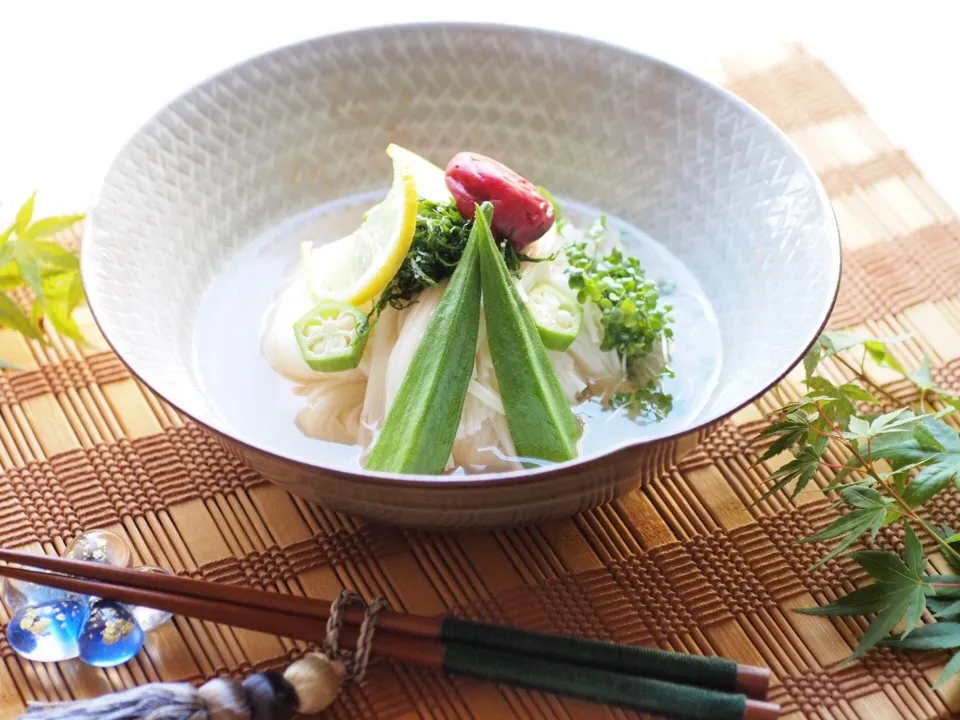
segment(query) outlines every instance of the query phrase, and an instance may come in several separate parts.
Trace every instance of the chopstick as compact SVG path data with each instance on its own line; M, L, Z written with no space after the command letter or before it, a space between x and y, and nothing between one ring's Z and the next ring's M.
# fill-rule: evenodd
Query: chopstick
M449 672L555 693L682 717L725 717L755 720L778 717L779 707L742 694L744 684L754 692L766 691L768 671L720 660L495 626L447 617L424 617L384 611L379 617L371 652L385 658L443 669ZM314 642L323 640L330 611L328 602L179 577L145 573L86 562L0 549L0 560L59 573L53 574L11 566L0 566L0 575L75 592L159 609L194 618ZM347 646L355 648L362 612L347 610L340 639ZM703 687L710 682L725 687Z
M173 575L140 572L108 565L0 548L0 561L138 588L160 590L187 596L212 598L229 602L326 620L329 618L332 603L328 601L269 592L237 585L221 584ZM437 637L443 616L431 617L384 611L378 618L378 630L387 629L407 635L429 638ZM363 619L363 611L350 606L344 610L344 621L349 624L359 625Z
M752 698L765 700L770 676L768 669L734 663L730 660L669 652L657 649L631 646L509 628L445 616L428 617L385 611L378 616L377 637L387 631L406 636L451 641L540 656L548 659L580 663L586 659L595 666L610 670L636 674L728 692L741 692ZM178 595L227 601L237 604L327 621L330 614L331 602L269 592L240 586L216 584L184 577L137 572L109 566L29 553L0 549L0 560L32 567L149 590L162 590ZM363 618L363 611L349 607L344 614L345 626L359 626ZM386 655L387 650L374 647L374 653Z
M167 611L175 614L270 634L313 642L321 642L326 634L326 622L320 619L303 616L291 618L290 614L276 610L260 609L213 599L182 595L159 590L145 589L117 584L113 585L78 577L40 572L9 566L1 566L0 575L11 579L51 586L70 592ZM372 649L375 654L396 660L432 666L438 665L442 658L442 645L433 640L382 632L378 630L374 635ZM359 633L359 626L344 623L339 639L347 646L355 649Z

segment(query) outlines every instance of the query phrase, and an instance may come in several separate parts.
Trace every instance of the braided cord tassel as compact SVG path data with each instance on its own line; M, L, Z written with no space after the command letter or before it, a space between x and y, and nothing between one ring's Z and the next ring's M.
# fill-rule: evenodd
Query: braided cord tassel
M349 590L343 590L331 606L331 611L326 628L327 632L324 644L325 655L332 660L340 660L344 666L344 680L362 680L366 672L372 645L372 640L378 616L387 604L381 596L376 598L368 605L364 604L359 594ZM357 650L352 653L339 648L339 635L343 622L343 611L350 605L360 605L365 607L365 614L361 625L357 643Z
M310 654L291 664L282 674L271 671L254 673L241 681L224 678L210 680L198 689L188 683L156 683L105 695L97 698L68 702L30 704L20 720L289 720L297 713L309 715L321 712L335 701L345 682L362 681L367 669L377 617L387 604L378 596L366 607L358 638L357 650L351 652L339 648L339 637L345 608L352 604L364 605L360 595L344 589L333 604L323 645L324 653Z
M33 703L29 705L23 718L30 720L209 720L210 716L204 702L200 699L197 689L188 683L169 683L165 684L153 684L105 695L94 699L72 702L48 703Z

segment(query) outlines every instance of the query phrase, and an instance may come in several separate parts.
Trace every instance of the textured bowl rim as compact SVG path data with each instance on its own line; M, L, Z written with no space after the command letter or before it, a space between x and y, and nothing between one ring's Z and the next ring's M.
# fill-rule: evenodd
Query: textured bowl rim
M601 452L567 461L529 469L466 475L432 475L391 473L339 467L301 460L236 436L233 431L214 420L207 422L187 412L162 392L117 351L96 312L92 298L87 298L88 309L107 345L136 379L179 413L218 436L226 438L249 451L295 465L308 471L318 471L343 479L374 485L395 486L400 483L411 488L456 487L481 488L550 480L554 475L579 468L586 469L646 446L652 446L698 433L729 418L761 397L778 384L799 364L823 332L836 305L839 293L843 261L839 227L832 204L821 181L808 160L786 134L765 115L738 96L715 82L661 59L622 44L576 33L519 24L487 22L439 21L414 21L394 23L375 24L317 35L295 42L276 46L233 63L187 88L167 102L137 128L115 154L94 195L83 226L83 235L89 237L95 235L92 226L100 191L119 158L138 135L156 119L157 115L195 90L219 79L259 59L324 40L345 37L360 37L386 31L411 31L437 29L466 31L481 30L531 33L617 51L640 58L694 82L717 94L760 123L790 151L811 180L814 192L833 220L827 223L833 242L829 245L836 262L831 263L832 293L816 332L806 341L797 356L763 388L730 409L672 432L624 442ZM81 277L86 288L86 279L92 272L91 253L83 253L81 244Z

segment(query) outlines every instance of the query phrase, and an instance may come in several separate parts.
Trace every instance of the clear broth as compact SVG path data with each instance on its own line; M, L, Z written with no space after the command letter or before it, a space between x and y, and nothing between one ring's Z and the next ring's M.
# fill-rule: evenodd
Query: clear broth
M331 241L350 233L359 224L363 212L382 198L382 192L364 194L320 206L292 218L257 237L244 248L216 276L201 303L195 324L194 361L200 384L224 425L241 437L251 437L285 455L353 470L359 467L360 447L309 438L298 428L294 418L306 399L293 395L294 384L276 373L260 352L263 324L280 286L299 270L299 247L302 240ZM716 316L698 281L683 264L663 246L624 221L608 216L608 227L622 232L624 249L639 259L649 279L664 285L663 302L673 305L674 341L671 364L676 376L664 382L664 390L673 396L673 411L664 420L643 424L590 400L574 407L575 412L584 422L585 430L581 445L582 455L589 456L636 439L667 435L692 425L715 389L722 361L721 339ZM585 229L601 214L599 210L561 199L565 214L573 224Z

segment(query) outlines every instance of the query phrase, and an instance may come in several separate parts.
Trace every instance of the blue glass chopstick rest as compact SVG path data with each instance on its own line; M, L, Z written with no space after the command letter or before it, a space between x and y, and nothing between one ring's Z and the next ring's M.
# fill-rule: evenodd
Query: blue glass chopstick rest
M122 664L133 658L143 646L146 634L169 621L171 614L149 608L132 606L21 581L0 578L0 595L13 616L7 626L7 639L13 650L26 659L44 662L55 662L77 658L96 667L110 667ZM64 556L76 560L102 563L125 568L131 566L132 552L120 535L104 530L94 530L79 535L66 549ZM144 572L167 573L164 569L139 565L138 569Z

